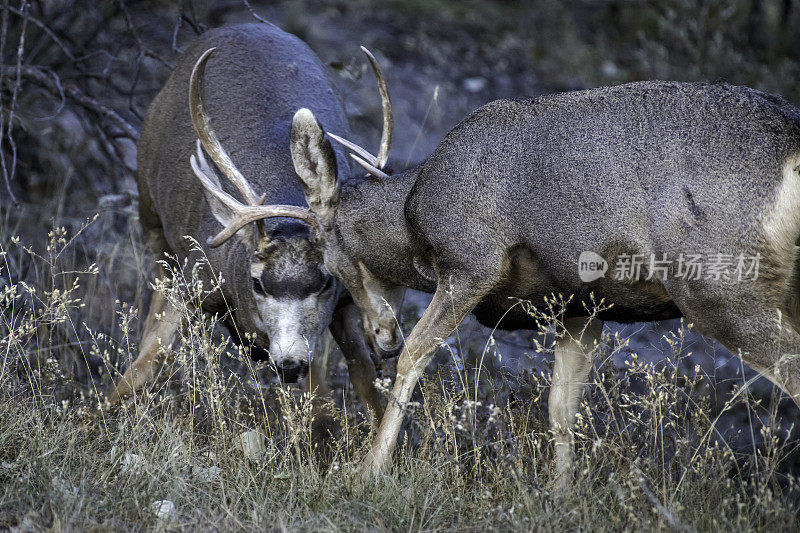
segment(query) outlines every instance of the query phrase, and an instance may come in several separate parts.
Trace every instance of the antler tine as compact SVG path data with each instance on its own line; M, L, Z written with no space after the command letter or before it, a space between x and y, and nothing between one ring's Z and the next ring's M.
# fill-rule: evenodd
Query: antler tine
M191 167L205 189L229 208L233 210L237 210L246 206L221 189L221 188L209 170L208 164L198 150L199 155L191 154L190 159Z
M318 227L317 221L313 214L307 209L295 206L281 205L272 205L270 206L241 206L244 208L235 214L234 220L213 238L209 238L208 243L212 248L219 246L236 234L241 228L249 224L266 218L281 217L294 218L305 222L312 226L316 231Z
M367 48L361 45L361 50L365 53L371 65L377 80L382 102L383 122L383 130L378 155L374 156L362 147L337 135L327 132L329 137L354 151L359 155L350 153L351 157L370 174L376 177L384 179L388 177L386 173L381 170L387 163L392 141L393 129L393 118L390 98L385 80L374 56Z
M259 205L245 205L240 202L219 188L203 170L203 161L198 162L198 158L193 153L190 157L190 163L194 172L206 190L231 210L233 214L233 220L221 231L215 236L207 241L212 248L218 247L232 237L243 227L249 224L265 218L284 217L299 219L311 225L315 230L319 227L315 216L309 209L296 206L280 205L263 206Z
M389 176L378 168L370 164L366 161L356 155L351 153L350 156L370 174L378 178L383 179L387 179Z
M201 141L197 138L196 143L196 152L195 156L200 170L206 178L218 188L222 188L218 181L215 174L208 163L203 153ZM190 163L191 161L191 156L190 157Z
M364 158L368 163L374 167L376 167L378 162L377 158L360 146L350 141L332 133L326 132L329 137L354 151Z
M189 101L190 113L193 125L203 146L215 164L233 184L242 195L248 205L259 205L259 198L252 189L247 181L231 160L223 148L211 126L209 118L205 111L202 99L203 77L207 61L216 48L210 48L203 53L196 63L192 71L190 80Z
M387 163L392 142L393 128L393 118L390 98L385 80L374 56L366 47L360 46L361 50L365 53L371 65L377 80L379 91L381 96L383 117L383 128L379 150L377 158L377 168L382 169Z

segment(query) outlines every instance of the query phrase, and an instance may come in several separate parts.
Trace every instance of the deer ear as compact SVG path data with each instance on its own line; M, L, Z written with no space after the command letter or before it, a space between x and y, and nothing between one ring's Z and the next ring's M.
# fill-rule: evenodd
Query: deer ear
M297 111L293 119L291 134L291 152L295 170L298 175L302 180L307 203L321 221L329 220L332 216L338 200L337 166L335 153L322 128L310 110L304 108Z

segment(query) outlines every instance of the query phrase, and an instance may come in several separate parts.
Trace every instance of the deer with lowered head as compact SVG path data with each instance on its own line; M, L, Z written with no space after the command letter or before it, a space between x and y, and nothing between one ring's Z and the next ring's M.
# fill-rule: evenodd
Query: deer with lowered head
M355 391L379 417L383 403L374 386L376 371L359 322L360 315L343 286L326 269L316 219L309 217L301 183L296 175L288 147L293 115L298 107L314 107L331 127L350 131L343 107L321 62L304 42L270 24L242 24L208 31L195 40L183 54L161 92L155 98L144 121L138 153L138 180L141 224L155 258L163 258L165 252L193 264L204 255L212 271L224 279L221 289L204 300L204 310L229 316L230 331L254 339L252 350L267 354L282 379L293 382L306 373L327 328L343 350ZM157 290L153 295L138 355L107 399L113 404L154 378L159 350L175 340L183 318ZM345 182L352 172L348 160L338 153L335 173ZM322 392L326 368L317 366L306 379ZM192 236L204 246L198 251L185 236ZM380 71L373 62L380 86L385 87ZM213 275L205 268L203 276Z
M399 348L398 322L403 286L434 293L432 301L404 344L390 401L366 462L366 472L373 475L385 467L393 450L405 407L434 350L471 311L483 324L510 329L535 327L536 321L515 302L522 298L539 305L551 294L573 295L558 326L549 411L555 447L557 482L563 488L568 482L573 456L572 426L592 364L591 349L602 331L602 319L623 322L660 320L683 316L788 392L795 401L800 400L800 274L797 243L800 236L800 110L780 98L747 88L728 85L653 81L544 96L536 99L495 101L477 109L447 134L435 151L418 167L388 176L381 168L387 152L383 146L378 158L342 137L307 108L294 115L290 146L295 168L304 185L310 215L316 217L326 268L344 283L360 308L367 333L374 336L379 351L392 352ZM583 282L577 261L587 251L610 264L635 256L674 260L660 271L646 261L637 276L604 275ZM758 260L758 268L712 275L684 275L680 258L707 253ZM369 174L360 179L340 180L337 175L341 157L330 141L344 143ZM594 320L588 320L593 302L605 301Z

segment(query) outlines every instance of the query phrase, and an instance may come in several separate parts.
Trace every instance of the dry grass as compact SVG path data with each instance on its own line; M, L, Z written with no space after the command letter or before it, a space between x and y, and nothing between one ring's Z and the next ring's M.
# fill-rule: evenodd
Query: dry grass
M498 357L491 342L478 352L458 354L463 364L443 365L425 380L390 473L376 482L363 482L359 471L372 431L353 393L340 385L326 408L338 426L338 435L322 444L312 435L313 400L292 387L255 387L258 372L242 349L228 344L211 316L193 316L181 342L166 354L171 361L151 394L140 395L115 414L97 413L96 389L106 385L117 364L136 356L139 310L117 301L114 325L92 326L93 303L109 296L100 289L115 272L90 264L91 254L74 252L101 219L54 231L41 251L6 236L0 240L0 311L0 528L71 530L205 529L424 530L451 529L605 529L789 530L798 528L796 479L786 470L796 445L775 420L776 402L756 402L745 392L719 399L703 375L681 376L672 365L655 366L632 359L627 372L620 373L609 362L625 342L610 338L602 348L576 431L578 454L574 492L561 501L552 495L551 450L544 407L549 377L547 373L512 376L489 371ZM718 422L735 409L766 423L753 450L742 452ZM216 287L197 287L190 269L173 269L168 282L155 284L177 304L201 299ZM673 359L685 356L683 328L671 341ZM241 433L257 431L264 441L242 448Z
M255 530L270 529L353 530L535 529L550 530L798 530L797 431L770 394L719 383L701 372L684 372L686 328L669 338L669 364L655 366L632 358L624 372L611 363L624 350L625 339L609 338L599 352L576 430L577 465L573 492L560 501L552 495L551 444L547 428L548 373L503 374L494 344L483 338L437 358L455 360L425 378L389 473L376 482L364 482L358 471L373 432L361 406L343 379L344 364L333 367L334 397L326 401L338 435L320 444L313 432L316 400L291 387L258 387L264 373L237 347L230 345L213 317L193 315L180 343L164 354L170 361L150 394L138 396L117 413L97 413L98 394L136 354L150 287L151 261L140 239L130 170L115 162L111 141L67 107L53 120L38 122L59 107L34 91L21 92L16 132L21 163L14 183L26 204L19 210L0 201L0 530ZM757 3L739 0L724 8L709 0L613 3L507 2L389 2L338 2L293 0L267 12L339 60L361 40L395 61L387 75L402 79L391 87L399 115L413 131L398 153L422 153L465 113L492 98L650 78L725 79L797 98L796 7L784 18L778 1L768 1L759 33L748 35L748 12ZM175 12L154 4L128 2L151 45L170 58ZM205 297L191 275L171 262L171 280L158 286L178 307ZM167 73L160 63L144 63L150 86L136 97L141 112ZM59 49L24 59L71 73ZM91 47L118 45L124 24L119 17ZM140 62L116 61L117 81L127 89ZM489 81L487 92L466 96L461 80L478 74ZM441 85L443 95L429 120L418 100ZM358 134L371 138L379 108L353 122ZM56 26L83 43L82 25L67 17ZM124 93L106 102L121 111L131 104ZM124 59L138 54L130 34ZM97 221L73 218L99 209ZM67 228L48 232L51 219ZM236 16L234 4L217 11ZM122 146L132 160L133 146ZM246 449L239 436L250 435Z

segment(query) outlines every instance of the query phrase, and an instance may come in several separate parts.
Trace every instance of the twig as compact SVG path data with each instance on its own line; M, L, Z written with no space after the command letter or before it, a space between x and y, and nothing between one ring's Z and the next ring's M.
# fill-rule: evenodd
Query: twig
M70 50L56 34L54 30L52 29L44 22L35 17L31 16L27 10L23 13L22 11L9 7L8 11L18 16L26 18L33 23L42 29L54 42L71 61L75 61L75 56Z
M171 45L172 51L180 54L182 51L177 44L177 40L179 31L183 23L183 12L185 5L185 0L182 0L179 9L178 17L173 29L172 36L172 43Z
M202 24L197 22L191 17L184 14L181 19L189 24L196 35L201 35L205 30L205 26Z
M126 160L125 154L120 143L114 142L115 137L109 134L109 133L106 129L95 124L92 125L97 129L97 134L105 141L99 144L100 148L105 152L106 156L112 159L116 157L122 165L131 172L135 172L136 168L129 165ZM119 192L118 191L115 186L115 192Z
M131 34L135 41L137 50L136 65L135 73L128 94L128 108L134 115L141 119L141 117L134 107L134 93L139 82L142 59L145 55L143 42L135 28L132 18L123 0L117 0L116 3L122 12L128 33Z
M146 47L137 30L132 17L124 1L125 0L117 0L116 2L122 12L128 33L133 37L137 47L136 69L132 84L129 90L129 110L136 116L141 119L142 118L139 112L135 107L133 100L135 92L140 80L140 76L143 59L147 57L154 59L159 62L163 66L171 70L174 66L155 52Z
M13 124L19 91L22 83L21 78L21 74L25 41L25 37L28 19L28 9L29 5L26 0L21 0L20 10L23 14L18 47L17 49L16 76L14 85L9 113L7 131L8 139L12 149L12 162L9 176L12 180L16 172L17 159L17 148L16 143L13 137ZM9 186L9 193L11 191Z
M17 159L17 146L13 136L13 125L16 105L21 82L22 59L24 51L25 37L28 17L27 12L28 5L26 0L22 0L20 7L22 18L15 71L15 82L13 86L11 99L7 120L3 112L0 116L1 127L0 125L0 163L7 192L12 203L17 206L18 201L14 194L10 184L15 174ZM11 149L12 159L9 170L5 155L2 149L2 143L6 136ZM6 0L3 13L3 48L4 48L7 29L8 12L11 8Z
M144 52L145 57L148 57L155 60L165 67L170 70L170 71L174 69L174 64L160 56L160 55L149 49L146 49Z
M683 523L668 509L661 503L649 487L643 474L635 464L632 472L640 488L645 496L661 515L670 527L676 530L691 533L696 533L695 528Z
M61 84L61 80L55 72L54 70L47 68L49 69L43 69L49 72L53 77L53 81L58 89L58 94L60 101L57 108L52 114L41 117L37 117L33 120L52 120L58 116L64 108L67 103L67 98L64 94L64 88Z
M244 4L254 18L260 22L263 23L267 24L268 22L257 14L252 6L250 5L249 0L242 0Z
M69 84L63 87L48 76L45 70L40 67L32 66L23 66L20 70L21 75L31 81L57 95L64 94L71 100L85 109L97 115L111 123L122 131L121 136L137 141L139 137L138 130L112 109L83 94L75 85ZM3 67L3 71L8 71L12 67Z

